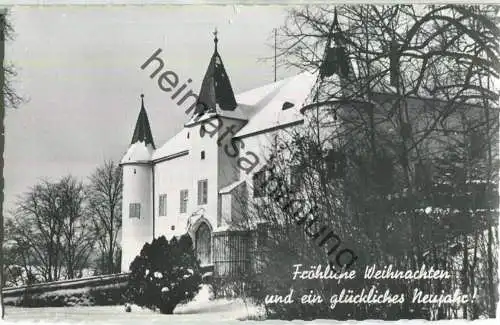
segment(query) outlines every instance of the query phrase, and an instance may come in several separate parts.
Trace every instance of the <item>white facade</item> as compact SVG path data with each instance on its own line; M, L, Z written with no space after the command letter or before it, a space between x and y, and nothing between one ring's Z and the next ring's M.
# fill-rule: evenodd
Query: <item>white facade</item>
M219 110L202 115L198 120L190 119L181 131L162 146L154 150L143 142L134 143L122 160L124 181L123 198L122 269L126 273L131 262L139 253L144 243L163 235L169 238L189 232L196 246L198 229L203 223L209 228L211 233L227 229L240 218L244 203L243 197L252 198L252 186L247 186L247 182L251 182L252 176L262 166L273 137L282 130L299 125L303 122L300 110L316 79L315 75L306 73L236 95L237 106L233 112ZM198 183L203 180L207 182L206 203L199 202ZM140 218L133 218L129 210L133 203L140 203ZM185 212L181 209L181 193L184 189L188 192ZM291 103L294 107L282 109L285 102ZM209 266L213 263L212 258L201 263ZM160 200L166 201L166 207L160 207ZM160 210L167 212L160 216Z

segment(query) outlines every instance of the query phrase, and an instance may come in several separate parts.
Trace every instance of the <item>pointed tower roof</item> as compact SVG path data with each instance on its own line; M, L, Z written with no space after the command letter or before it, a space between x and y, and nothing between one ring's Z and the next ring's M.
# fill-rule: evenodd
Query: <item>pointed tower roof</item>
M144 96L145 95L141 94L141 107L134 131L134 133L132 138L131 145L138 142L143 142L147 145L150 144L155 150L155 147L152 135L148 118L144 105Z
M216 112L217 106L222 110L229 111L233 111L237 105L229 78L226 72L217 48L218 39L217 36L217 29L214 32L214 38L215 48L202 83L195 113L200 115L210 111Z
M127 151L123 157L120 164L122 165L126 164L145 163L150 163L152 155L155 150L155 148L151 131L146 111L144 105L143 95L141 93L141 107L134 131L131 143Z

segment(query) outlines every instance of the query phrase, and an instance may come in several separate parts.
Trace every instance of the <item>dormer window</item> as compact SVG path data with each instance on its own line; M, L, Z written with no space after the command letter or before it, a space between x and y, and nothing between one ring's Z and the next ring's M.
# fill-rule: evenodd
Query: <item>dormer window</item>
M290 108L294 107L294 104L290 102L286 101L283 103L282 110L286 110Z

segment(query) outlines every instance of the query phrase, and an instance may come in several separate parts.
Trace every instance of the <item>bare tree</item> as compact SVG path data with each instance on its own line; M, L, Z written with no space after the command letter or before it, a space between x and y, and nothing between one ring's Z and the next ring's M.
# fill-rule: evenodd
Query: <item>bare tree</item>
M34 265L38 272L42 277L44 281L54 281L59 279L62 266L62 226L63 226L60 200L57 185L48 181L42 181L21 197L18 201L14 217L7 220L8 234L13 237L8 240L13 240L21 246L29 247L28 251L33 260Z
M54 281L64 278L73 278L88 265L88 260L94 245L90 221L86 212L85 198L82 183L77 181L72 176L68 176L55 183L44 181L34 186L31 190L20 197L13 218L9 218L6 223L8 230L9 240L16 242L18 246L24 247L28 259L37 273L41 276L43 281Z
M12 28L8 22L7 15L7 10L1 8L0 17L0 63L1 67L0 76L0 164L1 168L0 181L0 243L4 243L4 222L3 207L4 193L3 195L4 185L3 171L4 163L3 156L4 152L5 136L4 120L6 107L17 107L23 100L11 86L11 78L15 75L15 71L12 66L6 66L4 61L5 57L5 42L9 37L12 31ZM3 258L3 246L0 244L0 310L2 320L4 316L3 294L1 289L3 286L4 280L3 271L4 273Z
M88 187L89 207L90 213L94 224L95 234L101 256L104 261L102 267L104 272L109 273L114 273L119 271L119 260L116 260L119 248L117 239L121 228L121 210L122 190L123 186L122 179L122 174L119 166L112 161L106 161L103 166L97 168L94 173L90 176L90 183Z
M3 170L4 164L3 155L4 151L5 135L4 123L5 113L4 92L0 91L0 138L0 163L1 167L0 182L0 298L1 318L4 319L4 312L3 295L2 291L4 280L3 250L4 234L4 225L3 227L4 220L3 216L4 184ZM4 89L5 80L4 67L5 39L5 28L6 24L5 17L5 11L0 14L0 62L1 66L0 77L0 89Z
M5 286L31 285L37 281L33 273L32 265L34 264L29 255L29 247L21 245L13 240L4 241L4 264L6 273L5 278L6 279ZM5 238L13 238L9 233L10 228L8 221L5 228Z
M492 5L483 7L447 5L437 6L386 6L375 6L304 7L292 10L285 26L280 29L282 41L279 46L281 63L286 65L301 68L319 68L323 61L322 51L332 31L334 11L338 11L338 25L342 30L338 38L346 48L351 64L349 82L357 87L350 87L352 97L357 99L369 97L371 90L397 92L407 95L433 96L438 95L443 99L451 99L455 102L466 99L470 101L485 96L490 99L497 99L497 94L489 88L479 84L481 74L497 76L499 71L497 42L498 28L493 20L498 9ZM325 80L322 88L327 99L334 98L340 94L325 86L336 81ZM454 75L463 74L461 80L448 78L440 82L439 77L452 71ZM393 88L398 78L397 83L399 90Z
M60 202L62 217L63 257L65 268L65 274L67 278L71 279L81 274L82 269L88 265L90 255L93 251L94 245L94 240L92 223L88 216L88 211L85 193L83 184L72 177L70 176L64 178L60 181L58 190L60 194Z
M473 287L489 292L485 305L476 302L467 304L461 316L450 307L440 306L438 317L477 317L481 314L491 315L496 305L496 294L488 288L494 286L496 259L491 251L497 246L495 227L497 174L493 172L499 158L495 146L498 130L497 96L488 80L498 75L498 29L493 21L497 8L489 7L447 6L369 6L307 7L292 10L288 21L282 29L281 61L301 69L319 68L321 74L305 112L308 119L305 128L285 134L278 142L269 163L271 169L283 180L294 178L294 187L282 180L278 193L288 201L300 198L316 208L309 222L298 218L316 241L326 234L322 226L328 225L357 256L355 267L373 263L392 264L399 268L413 269L425 263L453 272L465 292L472 294ZM282 210L282 199L267 195L254 204L252 215L282 229L285 224L297 224L297 220ZM409 318L429 317L429 309L405 303L392 312L376 306L361 306L345 311L361 318L375 315L386 318L402 315ZM326 259L325 248L298 247L287 238L279 236L269 244L271 248L282 247L304 260ZM423 288L439 293L444 289L456 288L457 283L417 281L399 286L410 301L412 289ZM479 260L481 249L489 262L482 266ZM282 260L273 256L267 263L274 266ZM327 64L334 65L333 73L323 73ZM447 154L457 150L462 152L453 159ZM474 151L488 154L472 159ZM279 276L264 283L272 287ZM393 290L394 283L378 283ZM450 176L450 169L464 174ZM352 283L353 288L363 287L363 283ZM478 137L485 146L477 149ZM477 196L486 198L481 204L476 201ZM473 183L485 183L487 190ZM484 273L485 282L475 273Z

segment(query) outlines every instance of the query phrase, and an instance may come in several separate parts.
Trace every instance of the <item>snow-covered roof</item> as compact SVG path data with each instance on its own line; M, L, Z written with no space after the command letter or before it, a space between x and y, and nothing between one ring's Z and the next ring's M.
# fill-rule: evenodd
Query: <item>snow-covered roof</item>
M217 105L216 112L206 112L201 115L194 114L184 126L187 126L204 121L214 116L218 116L243 120L249 120L258 111L273 98L281 87L288 79L278 81L253 89L241 93L236 95L237 107L231 111L223 110Z
M304 72L295 76L262 86L258 88L252 89L236 95L237 106L233 111L223 110L217 108L215 112L206 112L201 115L194 114L184 126L190 126L216 116L239 119L249 121L234 137L246 136L254 133L271 129L279 125L285 125L299 121L303 119L300 109L304 103L316 80L317 76L308 72ZM154 152L152 159L155 160L163 158L188 150L187 132L189 132L189 128L185 128ZM283 105L287 102L294 105L287 109L283 109Z
M241 106L245 105L249 107L256 107L263 103L266 99L270 99L279 90L281 86L287 82L291 78L286 78L288 79L283 79L276 82L270 83L260 87L252 89L236 95L237 104Z
M188 143L187 134L189 131L189 129L184 128L173 137L168 140L163 146L157 149L154 153L152 157L153 160L160 159L166 157L188 150Z
M317 75L308 72L304 72L284 80L280 83L276 83L274 88L264 100L257 104L256 111L249 121L234 137L244 137L259 132L272 129L277 126L289 124L303 120L303 116L299 111L307 98L317 79Z
M150 162L154 151L153 145L149 143L147 144L143 141L139 141L132 144L129 148L124 156L121 161L121 164L131 163Z

